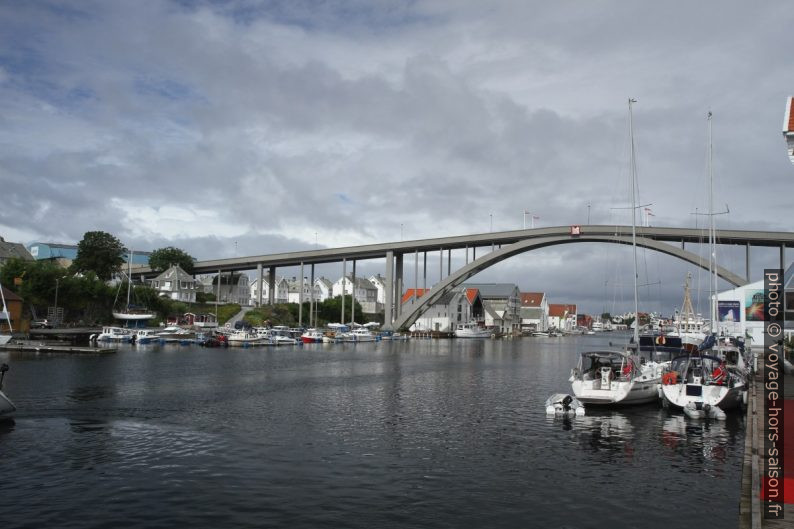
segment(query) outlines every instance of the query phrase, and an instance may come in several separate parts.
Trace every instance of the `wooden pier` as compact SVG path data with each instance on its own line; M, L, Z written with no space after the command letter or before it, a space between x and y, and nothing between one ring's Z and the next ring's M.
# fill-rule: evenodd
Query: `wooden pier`
M758 369L752 378L748 391L744 456L742 472L739 524L740 529L789 529L794 527L794 504L784 504L783 518L779 520L764 519L764 510L766 502L761 498L761 486L764 472L763 451L765 410L764 405L764 375L763 354L759 350ZM794 377L784 375L784 400L794 400ZM794 453L785 453L786 458L794 458ZM792 432L789 424L786 433Z
M16 341L0 346L0 351L19 352L27 352L51 354L83 354L100 355L114 353L118 350L114 348L92 347L83 347L73 346L69 344L55 343L49 343L30 341Z

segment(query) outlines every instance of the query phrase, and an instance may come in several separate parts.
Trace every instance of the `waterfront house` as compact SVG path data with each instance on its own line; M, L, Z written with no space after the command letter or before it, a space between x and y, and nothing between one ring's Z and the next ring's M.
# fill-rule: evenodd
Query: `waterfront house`
M378 273L369 277L369 280L377 290L377 302L382 305L386 304L385 303L386 293L386 279Z
M576 325L577 319L577 308L575 304L549 304L548 328L568 331L573 329Z
M545 332L548 328L548 301L544 292L522 292L520 295L520 308L521 328L522 332L531 332L536 331Z
M218 302L225 303L233 303L243 305L247 305L250 299L249 292L249 278L247 274L243 272L222 272L219 279L217 274L206 276L201 279L201 285L202 291L206 294L213 294Z
M787 150L790 160L794 165L794 97L789 97L786 104L784 118L783 134L787 143Z
M520 302L520 292L516 284L498 283L486 283L468 284L462 285L466 288L477 288L482 300L485 327L504 334L517 333L521 331Z
M0 299L0 332L7 332L10 330L14 332L27 331L28 322L22 322L23 299L15 293L4 287L0 286L6 303L6 314L2 310L2 299Z
M274 294L274 304L289 303L289 284L285 277L275 277ZM256 305L259 300L259 280L256 279L250 283L249 287L250 305ZM266 275L262 281L262 304L268 304L270 293L270 284Z
M449 333L454 332L458 325L481 322L483 318L483 304L477 288L466 288L460 287L442 296L436 303L426 308L409 330L413 331L424 332L428 331L445 332ZM402 305L410 304L413 299L420 297L430 290L424 289L407 289L402 298Z
M6 261L13 258L17 258L27 260L33 260L33 256L29 252L21 243L6 242L3 237L0 237L0 269Z
M157 292L159 296L168 298L174 300L192 303L196 301L197 284L195 279L178 265L172 265L172 266L150 281L150 286Z
M315 279L315 285L316 291L320 294L315 299L321 302L331 298L332 296L333 285L330 280L322 276Z
M342 295L344 282L344 291L345 295L352 295L356 301L360 304L363 312L369 314L374 314L378 312L382 309L382 305L378 303L377 298L378 290L368 279L361 277L356 277L354 282L351 274L343 278L341 278L332 285L332 294L334 297Z
M301 302L301 282L297 277L292 277L292 279L288 281L288 302L291 303L297 304ZM310 280L306 277L304 277L302 285L302 302L307 303L310 301L312 294L310 286L311 286ZM315 284L314 289L313 299L318 300L320 293L319 289Z

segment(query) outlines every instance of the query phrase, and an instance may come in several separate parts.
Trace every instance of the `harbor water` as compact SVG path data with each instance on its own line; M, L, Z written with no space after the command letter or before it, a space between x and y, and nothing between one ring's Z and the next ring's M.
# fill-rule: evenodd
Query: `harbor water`
M299 347L207 349L175 345L124 346L112 355L44 355L0 352L0 361L10 364L3 389L19 408L14 424L0 425L2 527L281 527L300 528L465 527L666 528L680 526L732 527L737 525L745 425L742 413L729 414L726 422L696 422L652 404L612 411L588 409L585 418L546 417L543 404L550 393L571 391L567 378L580 350L601 348L621 335L503 340L420 340L358 344L316 344Z

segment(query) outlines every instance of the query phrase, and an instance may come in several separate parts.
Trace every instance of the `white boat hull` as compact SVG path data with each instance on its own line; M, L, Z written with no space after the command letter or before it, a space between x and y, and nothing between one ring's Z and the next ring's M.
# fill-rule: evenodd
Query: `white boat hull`
M739 407L743 401L743 393L746 387L742 384L737 384L730 388L722 385L678 384L663 384L662 389L662 397L668 406L682 409L691 403L701 407L707 405L720 408L725 411Z
M659 378L645 380L637 379L629 381L613 380L608 385L603 387L600 380L574 380L571 385L575 397L584 404L605 405L629 405L655 402L658 398Z
M12 335L8 334L4 334L0 335L0 345L4 345L8 343L12 339Z
M490 338L491 336L490 331L484 330L478 331L467 329L461 330L459 329L455 331L455 338Z

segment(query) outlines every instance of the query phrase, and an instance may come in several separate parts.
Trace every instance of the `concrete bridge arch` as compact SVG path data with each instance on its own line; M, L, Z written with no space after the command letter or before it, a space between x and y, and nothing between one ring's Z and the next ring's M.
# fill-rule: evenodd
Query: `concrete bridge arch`
M399 315L391 325L391 329L401 329L410 327L423 312L443 296L476 274L504 260L519 254L543 248L562 244L596 242L631 245L632 241L631 235L583 235L576 237L568 236L553 236L523 240L503 247L487 254L457 270L434 286L426 294L415 300L402 306ZM708 260L696 254L660 241L638 236L636 240L637 246L652 249L678 258L705 269L709 267ZM717 275L735 286L741 286L747 282L744 278L718 265ZM389 327L387 321L385 327Z

